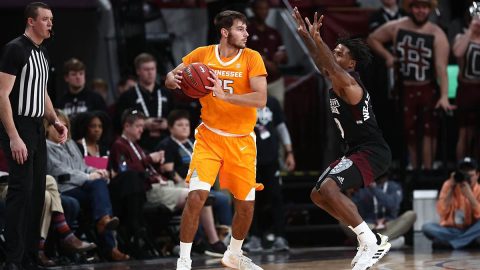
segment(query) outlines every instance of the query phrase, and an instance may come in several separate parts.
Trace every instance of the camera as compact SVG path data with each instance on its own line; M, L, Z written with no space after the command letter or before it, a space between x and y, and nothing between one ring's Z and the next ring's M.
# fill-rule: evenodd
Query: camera
M469 181L470 180L470 176L467 174L459 170L456 170L454 173L454 179L455 183L461 183L465 181Z

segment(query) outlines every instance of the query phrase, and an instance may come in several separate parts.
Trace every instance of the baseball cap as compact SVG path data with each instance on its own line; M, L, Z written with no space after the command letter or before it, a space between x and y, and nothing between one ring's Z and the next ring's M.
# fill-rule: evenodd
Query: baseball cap
M465 157L458 162L458 167L460 170L465 169L478 169L478 164L476 160L470 157Z

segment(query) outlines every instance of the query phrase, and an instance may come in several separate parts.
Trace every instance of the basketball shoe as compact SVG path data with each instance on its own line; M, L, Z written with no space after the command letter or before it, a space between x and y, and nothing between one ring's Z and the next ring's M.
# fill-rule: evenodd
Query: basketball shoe
M191 268L192 260L190 259L183 258L179 258L177 261L177 265L176 270L191 270Z
M243 252L236 254L232 252L231 253L230 247L229 245L226 252L225 252L223 257L221 261L224 266L234 269L243 270L262 270L264 269L260 267L253 263L252 260L247 257L243 255Z
M388 237L377 233L375 234L377 238L377 242L372 244L364 244L360 243L359 247L357 249L357 253L353 259L351 263L353 270L364 270L369 268L381 259L390 249L391 245L388 241Z

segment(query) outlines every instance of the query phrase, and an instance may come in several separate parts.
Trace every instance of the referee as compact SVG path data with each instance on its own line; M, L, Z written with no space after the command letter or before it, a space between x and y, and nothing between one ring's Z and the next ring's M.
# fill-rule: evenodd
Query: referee
M65 141L67 137L67 128L59 122L46 89L48 80L49 62L47 51L41 43L51 35L53 15L49 6L40 2L34 2L27 5L25 9L26 28L24 33L4 46L0 62L0 117L3 125L0 129L0 141L8 161L9 170L8 191L6 201L6 225L5 229L6 247L6 265L4 269L36 269L36 262L39 239L40 222L44 200L47 157L45 135L43 124L44 117L53 125Z

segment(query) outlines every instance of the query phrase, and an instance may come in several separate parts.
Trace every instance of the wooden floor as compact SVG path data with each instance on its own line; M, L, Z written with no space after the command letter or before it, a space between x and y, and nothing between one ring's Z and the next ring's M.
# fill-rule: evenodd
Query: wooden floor
M480 250L446 251L433 251L430 246L430 242L422 237L415 237L417 243L412 247L405 248L398 250L392 250L380 261L371 269L386 270L409 270L414 269L418 270L422 269L429 270L480 270ZM346 270L351 269L350 262L356 251L354 247L329 247L327 248L294 248L289 252L278 253L266 252L259 254L249 254L249 257L266 270L331 270L335 269L342 270ZM140 261L132 261L125 263L104 263L100 264L65 267L60 269L70 269L75 270L79 269L126 270L151 270L156 269L175 270L176 258L163 258L154 260ZM197 256L193 258L193 265L192 269L209 269L213 270L224 269L220 263L220 259L204 256Z

